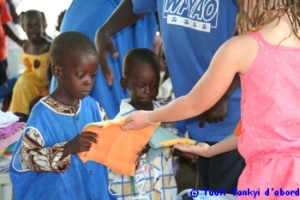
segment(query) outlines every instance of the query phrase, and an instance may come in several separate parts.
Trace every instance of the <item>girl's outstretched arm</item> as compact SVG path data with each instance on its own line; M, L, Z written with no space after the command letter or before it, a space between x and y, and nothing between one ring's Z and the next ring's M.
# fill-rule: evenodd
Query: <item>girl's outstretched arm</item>
M232 134L223 140L211 146L210 146L206 143L202 143L200 142L196 144L198 145L182 145L178 144L174 146L174 148L180 150L180 151L195 154L204 157L210 158L211 157L237 149L238 136L236 134Z
M139 111L132 114L126 118L124 127L122 126L123 130L136 129L144 128L145 127L152 123L159 122L165 122L178 121L199 115L211 107L222 97L229 87L236 73L245 73L255 58L259 47L256 41L250 36L238 36L231 39L221 46L214 56L208 69L190 92L186 95L178 98L167 105L161 108L151 112ZM255 45L254 48L244 48L246 47Z

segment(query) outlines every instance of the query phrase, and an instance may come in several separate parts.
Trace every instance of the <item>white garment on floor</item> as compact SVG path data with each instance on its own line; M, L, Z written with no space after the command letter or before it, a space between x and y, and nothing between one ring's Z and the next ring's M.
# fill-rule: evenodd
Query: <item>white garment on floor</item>
M1 157L0 155L0 173L5 173L9 171L9 165L11 161L11 156L6 156L2 155Z
M17 116L13 113L9 111L8 112L4 112L0 110L0 128L8 127L9 126L18 121L19 121L19 117Z

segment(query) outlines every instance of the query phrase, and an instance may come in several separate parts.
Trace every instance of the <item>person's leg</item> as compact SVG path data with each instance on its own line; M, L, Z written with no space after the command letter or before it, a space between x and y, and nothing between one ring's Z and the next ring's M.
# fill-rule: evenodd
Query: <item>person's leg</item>
M11 93L16 82L18 78L18 76L13 78L7 80L7 81L2 84L0 84L0 98L4 98L7 94Z
M6 59L0 62L0 86L3 82L4 84L7 80L7 71L6 73L7 67L7 63Z
M236 150L215 156L210 159L209 180L209 189L214 190L218 190L222 189L226 190L226 193L228 193L232 194L232 188L236 189L237 185L238 179L243 170L245 166L245 162L244 160L238 152L239 151Z
M201 187L202 188L206 188L212 190L218 190L222 189L226 190L226 193L232 193L231 188L237 188L238 179L243 170L245 163L244 159L240 155L237 150L232 151L209 158L199 157L197 161L197 166ZM211 145L215 144L217 142L205 142Z
M201 157L199 156L198 160L196 162L198 172L199 176L199 180L200 182L201 188L209 188L209 176L210 162L210 158Z

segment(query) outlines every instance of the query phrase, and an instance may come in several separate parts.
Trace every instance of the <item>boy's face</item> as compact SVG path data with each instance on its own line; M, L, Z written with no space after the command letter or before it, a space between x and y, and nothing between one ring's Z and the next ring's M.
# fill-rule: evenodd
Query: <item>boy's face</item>
M152 64L140 62L135 64L139 66L136 66L132 67L132 70L129 77L127 77L121 80L122 87L125 89L127 88L129 92L131 99L132 104L138 105L141 106L149 106L156 97L158 95L159 81L160 78L158 73L153 69L154 67L150 65Z
M86 54L79 52L78 53L74 53L69 56L65 59L64 64L61 68L61 73L58 79L60 85L64 90L66 94L71 99L82 99L89 94L94 84L95 78L97 72L98 64L98 57L93 54Z
M38 16L39 15L35 15L33 16L28 16L24 18L23 23L23 28L26 33L27 36L30 41L35 42L42 38L45 30L43 21L42 17Z

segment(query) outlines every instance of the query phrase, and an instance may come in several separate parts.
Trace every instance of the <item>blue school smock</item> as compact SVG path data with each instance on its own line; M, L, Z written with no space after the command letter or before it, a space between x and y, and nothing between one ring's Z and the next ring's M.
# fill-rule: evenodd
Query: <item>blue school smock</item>
M13 184L13 192L15 200L32 200L36 199L43 200L64 200L68 199L77 200L102 200L115 199L108 193L108 181L107 168L101 164L91 161L84 163L80 160L77 154L72 154L69 168L64 172L59 173L47 172L35 172L28 169L21 169L20 154L21 137L16 146L9 169L10 176ZM46 104L41 101L37 103L34 107L27 123L26 128L34 128L40 132L45 142L45 147L51 147L58 143L62 143L72 140L83 128L88 123L101 121L99 107L95 100L88 96L80 101L80 107L76 114L64 114L56 112ZM27 129L24 130L25 134Z

